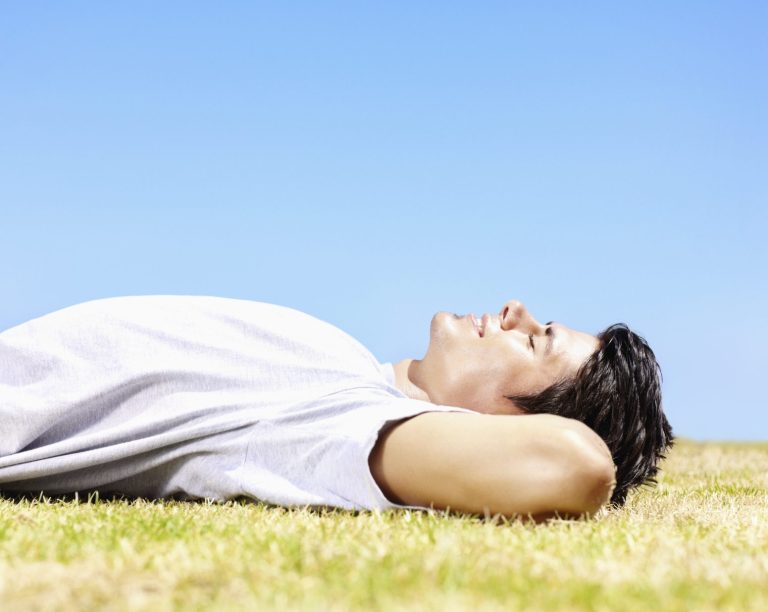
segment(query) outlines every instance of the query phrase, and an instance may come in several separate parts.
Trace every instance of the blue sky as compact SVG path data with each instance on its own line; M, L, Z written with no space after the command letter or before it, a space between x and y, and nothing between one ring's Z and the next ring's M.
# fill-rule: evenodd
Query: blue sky
M0 247L0 329L84 300L117 295L164 293L207 294L274 302L302 309L349 331L384 361L423 356L434 311L497 312L506 298L520 298L536 316L593 332L623 320L649 340L663 368L666 411L678 435L702 439L768 439L768 406L761 383L768 363L768 249L765 238L768 227L768 5L760 2L529 3L403 2L234 2L4 3L0 7Z

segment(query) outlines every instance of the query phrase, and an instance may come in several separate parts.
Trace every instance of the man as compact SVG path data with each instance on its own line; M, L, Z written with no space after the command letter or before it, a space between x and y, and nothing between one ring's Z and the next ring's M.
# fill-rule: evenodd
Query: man
M134 296L90 301L51 313L0 333L0 492L44 492L48 494L98 491L132 496L223 499L245 496L280 505L320 505L347 508L430 507L542 519L550 516L592 514L609 500L622 504L629 488L653 479L658 461L672 441L672 432L661 410L656 361L646 343L625 328L615 326L594 337L552 322L542 326L516 301L505 303L498 315L466 316L439 313L432 319L429 349L423 359L382 365L361 344L337 328L298 311L260 302L204 296Z

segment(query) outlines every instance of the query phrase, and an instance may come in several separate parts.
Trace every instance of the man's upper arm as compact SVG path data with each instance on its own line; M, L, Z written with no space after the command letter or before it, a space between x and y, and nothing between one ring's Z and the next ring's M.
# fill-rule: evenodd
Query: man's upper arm
M584 425L573 420L547 414L512 416L428 412L399 423L381 436L370 456L370 466L375 479L386 495L394 502L468 512L513 515L545 515L557 512L568 515L594 512L609 499L614 482L614 470L609 451L601 439Z

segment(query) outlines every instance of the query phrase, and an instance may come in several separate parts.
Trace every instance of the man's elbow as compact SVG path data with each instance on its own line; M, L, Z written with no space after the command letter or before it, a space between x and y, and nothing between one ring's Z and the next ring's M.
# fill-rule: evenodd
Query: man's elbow
M580 512L592 515L610 501L616 484L615 467L612 462L601 457L583 468L581 477L583 482L582 490L584 495L580 501Z
M604 505L609 502L616 484L616 476L615 467L607 448L599 449L595 446L594 433L590 429L588 432L572 431L566 433L567 441L565 445L566 452L555 460L559 465L561 481L553 498L553 510L564 515L593 515Z

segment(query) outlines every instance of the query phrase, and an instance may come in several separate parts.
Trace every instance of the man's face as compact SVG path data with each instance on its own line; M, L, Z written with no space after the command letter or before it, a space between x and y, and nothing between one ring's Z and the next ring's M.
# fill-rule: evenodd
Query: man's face
M485 413L498 414L516 414L521 412L504 396L536 394L558 380L573 376L584 362L600 346L596 336L574 330L554 322L540 324L518 300L506 302L497 315L486 314L479 318L470 315L460 316L441 311L432 318L429 345L426 355L419 362L415 383L425 390L433 403L463 407Z

